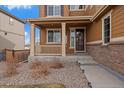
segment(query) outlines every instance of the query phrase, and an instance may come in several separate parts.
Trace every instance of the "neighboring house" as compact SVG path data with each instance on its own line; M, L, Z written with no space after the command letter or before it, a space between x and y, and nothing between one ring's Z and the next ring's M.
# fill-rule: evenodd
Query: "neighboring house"
M31 35L31 40L30 57L40 55L60 55L64 56L69 55L73 55L82 52L87 52L97 60L102 63L109 67L116 70L121 73L124 74L124 65L123 67L124 59L124 6L101 5L50 5L44 5L40 6L40 18L30 19L27 20L31 23L31 32L30 37ZM36 45L35 42L35 27L39 27L41 29L40 40L40 45Z
M25 22L23 20L19 19L18 18L14 16L2 9L0 9L0 51L5 49L5 48L9 49L13 49L17 50L24 49L25 44L25 40L24 27Z

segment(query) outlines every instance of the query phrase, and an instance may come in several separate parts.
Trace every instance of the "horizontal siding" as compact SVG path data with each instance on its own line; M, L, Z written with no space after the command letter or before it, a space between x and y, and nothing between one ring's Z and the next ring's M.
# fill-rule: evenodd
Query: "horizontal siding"
M113 8L112 13L112 38L117 37L119 37L124 36L124 6L117 6Z
M124 17L124 6L116 6L112 8L112 15L111 13L112 17L112 38L119 37L120 37L124 36L124 19L123 21ZM101 16L102 17L98 19L98 20L94 22L87 26L87 42L97 41L98 40L102 40L102 23L101 18L102 18L105 14Z
M1 12L0 13L0 30L7 32L13 33L21 35L24 35L24 24L17 20ZM11 25L9 22L10 18L14 19L13 20L13 24Z
M87 6L86 10L78 11L70 11L69 16L93 16L96 12L96 11L100 10L98 9L102 7L102 5L98 5L92 6L88 5L90 6Z
M102 40L102 22L103 21L99 20L97 21L96 21L91 24L87 26L87 30L86 34L87 38L86 36L87 40L86 38L87 42L90 42L95 41Z
M62 16L69 16L69 6L68 5L64 5L64 15Z
M103 6L101 5L95 5L91 7L90 5L86 7L88 8L86 10L74 11L70 11L69 5L64 5L64 11L63 9L64 13L63 16L91 16L95 14L96 12L96 10L97 12L99 8ZM46 16L45 9L45 5L41 5L40 8L40 17L45 17Z
M43 28L41 30L41 37L40 35L41 42L40 40L41 45L45 45L46 43L46 30L47 29Z

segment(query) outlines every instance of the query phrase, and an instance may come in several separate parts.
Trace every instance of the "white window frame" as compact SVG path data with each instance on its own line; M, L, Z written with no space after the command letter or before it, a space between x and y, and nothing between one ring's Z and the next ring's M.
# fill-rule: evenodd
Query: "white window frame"
M85 7L82 9L75 9L77 8L73 9L71 8L71 4L70 6L70 11L79 11L87 9L86 8L86 6L85 5L81 5ZM76 4L75 6L77 6Z
M108 45L111 41L111 36L112 26L111 22L112 24L111 13L112 11L108 12L102 19L102 44L104 45ZM105 43L104 37L105 39L104 34L104 21L109 15L110 19L110 41L107 43Z
M46 37L47 39L47 44L61 44L62 40L61 39L61 29L55 28L57 29L46 29L47 31ZM48 32L49 30L58 31L60 32L60 42L48 42Z
M61 16L61 5L56 5L59 6L59 15L55 15L55 5L47 5L47 17L52 17L57 16ZM53 6L53 15L49 15L49 6Z

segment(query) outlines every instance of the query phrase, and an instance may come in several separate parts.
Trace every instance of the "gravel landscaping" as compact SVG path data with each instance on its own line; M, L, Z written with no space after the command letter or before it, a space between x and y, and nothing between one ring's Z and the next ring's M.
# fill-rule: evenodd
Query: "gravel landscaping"
M19 64L18 69L17 67L18 73L18 74L11 77L5 77L3 74L3 72L5 68L5 64L4 62L0 62L0 87L5 87L13 85L25 85L42 84L62 84L67 88L84 88L82 87L86 88L90 86L88 86L88 81L85 76L82 72L79 66L76 62L65 62L64 64L64 68L56 69L52 69L51 67L49 74L46 76L42 76L44 77L38 78L36 79L31 77L30 73L31 71L30 66L31 62L27 63L23 63Z

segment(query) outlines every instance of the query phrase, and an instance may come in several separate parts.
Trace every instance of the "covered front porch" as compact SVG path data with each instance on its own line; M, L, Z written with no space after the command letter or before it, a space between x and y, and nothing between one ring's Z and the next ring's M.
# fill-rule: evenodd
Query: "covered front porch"
M70 54L73 55L78 52L86 52L86 46L85 48L86 38L86 27L90 22L91 17L87 16L85 18L85 16L83 17L63 17L47 18L29 19L27 20L31 23L30 38L30 56L42 56L65 56ZM39 44L35 43L35 27L38 27L40 30L40 40ZM52 39L54 35L54 40L52 40ZM50 33L53 31L55 33ZM81 37L83 38L78 38ZM73 42L75 43L70 43ZM79 35L80 33L80 37ZM80 41L82 42L79 42Z

